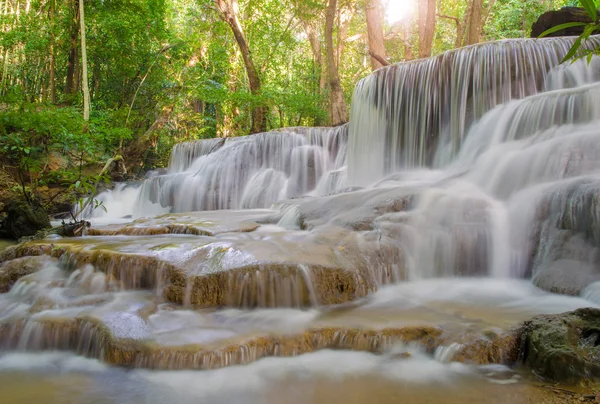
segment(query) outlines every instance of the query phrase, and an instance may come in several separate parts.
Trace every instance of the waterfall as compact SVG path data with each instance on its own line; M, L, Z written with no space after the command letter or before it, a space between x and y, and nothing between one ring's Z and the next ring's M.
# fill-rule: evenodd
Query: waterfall
M359 82L354 92L349 133L348 175L351 184L367 185L387 174L406 168L435 165L442 166L450 162L458 152L471 124L479 119L496 105L535 94L543 89L547 79L555 85L561 85L559 77L547 78L549 70L557 66L572 44L572 38L554 38L545 40L531 39L507 40L471 46L444 53L436 57L391 66L377 71ZM564 84L577 85L573 78L563 78ZM600 39L592 38L590 46L600 43ZM580 78L576 71L569 70L573 74Z
M587 222L596 224L595 203L596 178L600 173L599 123L600 119L600 58L561 65L560 61L571 45L573 38L509 40L465 47L428 59L402 63L377 70L358 84L353 97L351 123L337 128L292 128L236 138L203 140L178 144L173 150L167 174L146 179L138 191L133 217L163 212L266 208L282 209L279 225L289 229L313 229L334 224L357 232L355 243L366 258L371 248L387 251L367 263L380 285L397 280L467 275L510 277L534 276L542 284L544 267L556 272L578 263L587 270L581 285L596 279L592 269L596 263L596 239ZM596 46L600 39L594 36L587 46Z
M212 139L205 139L188 142L183 142L175 145L171 153L168 171L170 173L177 173L185 171L190 167L197 158L210 154L223 146L225 139L221 138L216 138Z
M96 196L107 208L86 211L95 221L84 237L73 238L54 236L9 247L0 253L0 350L35 351L66 350L116 366L156 369L209 369L250 363L266 357L293 356L324 349L381 352L374 367L388 373L398 364L412 375L417 359L426 353L397 343L417 343L436 356L419 373L428 376L435 367L460 369L461 387L466 375L454 361L514 361L520 348L514 326L536 315L560 313L582 307L598 307L600 288L600 57L569 64L558 64L574 39L559 38L543 40L512 40L472 46L427 59L382 68L357 84L350 123L336 128L289 128L237 138L199 140L174 146L168 169L135 184L121 184ZM594 346L596 331L579 339ZM111 221L109 226L98 226L98 219ZM161 379L166 373L143 372Z
M234 138L201 140L177 145L173 150L167 175L153 177L146 180L140 191L137 212L147 212L153 203L177 212L204 210L267 208L278 200L305 195L309 193L325 194L333 191L343 183L332 179L345 170L347 146L347 125L336 128L288 128L284 130Z

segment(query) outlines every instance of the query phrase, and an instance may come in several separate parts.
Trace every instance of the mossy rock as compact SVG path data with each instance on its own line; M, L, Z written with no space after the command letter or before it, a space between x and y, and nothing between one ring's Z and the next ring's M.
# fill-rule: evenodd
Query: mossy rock
M22 237L33 236L40 230L50 228L51 225L47 211L39 203L28 203L22 200L15 200L10 202L6 210L6 217L3 222L0 231L1 236L9 238L18 239Z
M31 257L24 257L5 262L0 265L0 293L7 293L19 279L23 277L39 271L45 264L48 260L48 257L40 256L35 256Z
M572 312L555 315L546 315L538 316L524 323L520 331L521 358L523 363L544 379L571 384L586 384L600 381L600 309L584 308Z

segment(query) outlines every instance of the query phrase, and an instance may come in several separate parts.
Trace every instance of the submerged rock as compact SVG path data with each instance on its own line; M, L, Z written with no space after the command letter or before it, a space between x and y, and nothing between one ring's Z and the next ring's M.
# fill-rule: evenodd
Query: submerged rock
M524 364L529 367L542 378L554 381L574 384L587 383L600 380L600 309L586 308L563 314L538 316L526 322L519 331L521 350L520 355Z

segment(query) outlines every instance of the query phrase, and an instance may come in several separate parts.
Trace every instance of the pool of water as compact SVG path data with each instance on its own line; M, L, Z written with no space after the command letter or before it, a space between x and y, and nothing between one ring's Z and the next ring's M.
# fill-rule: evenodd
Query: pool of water
M226 404L290 403L294 404L423 403L529 403L554 402L555 394L509 369L502 366L472 366L456 363L441 363L413 348L401 347L403 355L376 355L368 353L341 351L323 351L292 358L269 358L247 365L208 371L184 371L160 372L114 368L93 360L56 352L32 353L11 353L0 356L0 378L2 404L104 404L221 403Z

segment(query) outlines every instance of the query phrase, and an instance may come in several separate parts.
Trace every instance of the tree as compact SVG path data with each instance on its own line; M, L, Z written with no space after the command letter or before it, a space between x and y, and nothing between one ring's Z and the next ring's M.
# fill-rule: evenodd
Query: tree
M79 80L78 73L79 75L79 59L78 50L80 46L78 42L80 25L79 19L80 11L79 0L73 0L69 12L72 13L72 18L69 25L69 50L66 81L66 88L65 92L68 94L75 94L78 92Z
M371 0L366 3L366 20L368 36L369 53L371 57L371 62L372 70L375 70L387 64L386 59L386 53L384 41L384 37L382 19L382 9L380 0Z
M436 0L419 0L418 13L419 39L419 57L423 58L431 56L436 23ZM482 0L473 0L477 2Z
M85 27L84 8L84 0L79 0L80 28L81 45L82 65L82 86L84 98L83 97L84 111L84 119L86 122L89 121L90 109L90 104L91 104L89 87L88 76L87 52L86 45Z
M329 80L330 100L330 109L331 125L336 126L348 121L348 112L341 85L334 47L333 38L333 31L337 8L337 0L328 0L328 5L326 10L325 37L327 61L327 68ZM338 51L338 58L340 53Z
M238 16L239 12L238 0L215 0L215 3L223 18L231 28L242 56L246 71L251 92L256 97L260 97L262 91L260 77L254 63L246 37ZM262 132L266 131L266 115L267 111L265 106L260 104L260 100L258 100L259 105L254 106L252 110L252 133Z

